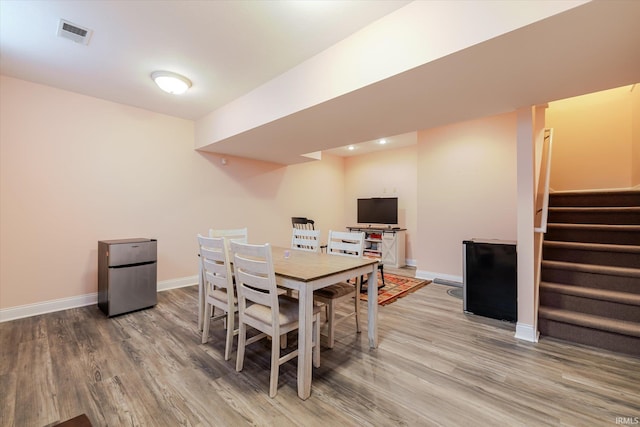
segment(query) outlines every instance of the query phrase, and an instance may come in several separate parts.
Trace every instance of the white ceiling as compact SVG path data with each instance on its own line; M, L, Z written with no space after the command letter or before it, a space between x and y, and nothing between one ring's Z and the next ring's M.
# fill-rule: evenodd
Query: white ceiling
M0 70L2 74L186 119L198 119L268 81L383 16L409 3L405 1L255 1L200 1L140 0L112 1L0 0ZM324 150L509 111L519 108L633 83L640 82L640 1L609 0L588 3L329 101L213 144L211 151L281 163L299 163L301 153ZM149 76L153 70L168 70L183 74L193 80L193 88L180 98L166 94L156 88ZM95 31L87 47L55 36L60 17ZM297 152L292 153L292 140Z
M351 157L389 149L395 149L415 145L417 144L417 132L409 132L402 134L389 136L355 144L350 144L345 146L329 149L323 151L330 154L342 157Z
M311 57L392 11L405 5L410 1L348 1L188 0L106 0L66 1L0 0L0 72L6 75L178 117L196 120ZM167 70L182 74L193 82L193 88L183 97L172 96L160 91L150 79L150 73L156 70ZM56 36L60 18L94 31L87 47Z

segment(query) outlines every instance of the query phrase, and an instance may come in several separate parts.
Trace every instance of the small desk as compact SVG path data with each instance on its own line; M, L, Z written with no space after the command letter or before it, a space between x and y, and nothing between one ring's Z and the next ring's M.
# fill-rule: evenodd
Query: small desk
M298 396L302 399L307 399L311 393L312 367L312 351L313 291L333 284L366 274L369 274L368 301L368 332L369 344L371 348L376 348L378 344L377 320L378 316L377 291L377 266L378 260L369 258L358 258L303 251L279 247L272 247L272 253L277 284L285 289L294 289L298 291L299 305L298 369L297 377L298 383ZM285 258L284 254L287 249L290 254L289 258Z

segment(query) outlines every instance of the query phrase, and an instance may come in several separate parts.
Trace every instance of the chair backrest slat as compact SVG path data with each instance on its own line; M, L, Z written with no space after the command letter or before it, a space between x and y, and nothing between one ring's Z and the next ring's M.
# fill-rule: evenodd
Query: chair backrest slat
M229 242L233 241L237 241L243 243L248 243L248 228L244 228L232 229L213 229L213 228L209 230L209 237L224 238L227 242L230 251L231 250ZM233 253L229 251L229 260L233 263Z
M279 315L278 296L271 247L268 243L263 245L257 245L247 244L231 240L230 244L232 253L234 253L234 266L236 277L236 284L240 299L239 304L246 306L247 301L263 305L271 309L274 324Z
M242 243L248 243L248 230L245 226L245 228L233 229L213 229L213 228L209 230L209 237L223 237L229 241L238 241Z
M204 276L207 284L212 285L218 288L233 289L231 268L230 261L228 256L229 252L228 243L224 238L214 238L198 235L199 250Z
M348 232L334 231L330 230L329 233L327 249L327 253L335 255L358 257L362 257L364 250L364 241L365 237L364 232Z
M291 219L293 228L311 230L315 230L314 221L305 217L292 217Z
M292 249L303 250L313 252L320 252L320 230L311 230L292 228L292 236L291 247Z

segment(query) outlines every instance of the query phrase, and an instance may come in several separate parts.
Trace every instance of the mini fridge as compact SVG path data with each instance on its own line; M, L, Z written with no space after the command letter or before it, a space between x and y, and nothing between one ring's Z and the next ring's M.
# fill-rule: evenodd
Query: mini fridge
M154 306L157 302L157 243L156 239L137 238L98 241L98 307L109 317Z
M517 321L517 262L516 243L512 241L471 239L463 242L463 308L465 312L487 317L514 322Z

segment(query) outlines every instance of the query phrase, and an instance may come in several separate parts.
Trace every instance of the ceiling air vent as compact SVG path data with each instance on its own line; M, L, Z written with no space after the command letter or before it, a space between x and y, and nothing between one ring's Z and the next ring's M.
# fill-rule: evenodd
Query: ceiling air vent
M61 19L59 23L58 32L58 36L64 38L68 39L80 44L88 45L91 36L93 32L92 30L85 28L79 26L63 19Z

